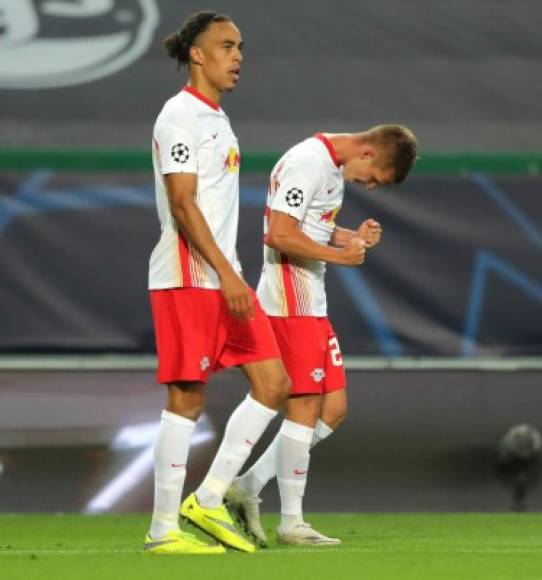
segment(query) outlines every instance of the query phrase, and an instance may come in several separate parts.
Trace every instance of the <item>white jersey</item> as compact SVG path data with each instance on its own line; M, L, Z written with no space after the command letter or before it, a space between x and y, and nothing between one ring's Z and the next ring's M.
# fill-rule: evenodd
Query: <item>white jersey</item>
M218 246L237 272L242 272L236 251L239 205L239 177L240 155L237 139L232 130L227 116L221 108L207 99L191 86L186 88L166 102L155 123L153 135L153 160L157 209L161 227L161 236L151 255L149 273L149 289L192 287L219 289L218 275L182 234L171 212L163 175L173 173L192 173L198 175L196 203L203 214Z
M320 133L289 149L279 160L271 173L264 224L264 243L271 211L281 211L298 219L301 231L319 244L327 245L335 227L335 219L341 207L344 193L344 179L332 143ZM326 263L321 261L291 258L264 244L264 263L257 291L262 306L268 315L281 317L300 316L327 317L327 303L324 282Z

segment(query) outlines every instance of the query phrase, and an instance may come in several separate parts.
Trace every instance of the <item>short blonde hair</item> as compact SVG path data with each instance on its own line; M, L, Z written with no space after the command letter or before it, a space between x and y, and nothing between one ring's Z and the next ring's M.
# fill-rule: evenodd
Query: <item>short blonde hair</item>
M410 172L417 158L417 141L413 132L403 125L389 124L375 126L368 130L364 135L366 141L384 148L388 151L388 161L387 165L394 169L394 183L402 183L406 178Z

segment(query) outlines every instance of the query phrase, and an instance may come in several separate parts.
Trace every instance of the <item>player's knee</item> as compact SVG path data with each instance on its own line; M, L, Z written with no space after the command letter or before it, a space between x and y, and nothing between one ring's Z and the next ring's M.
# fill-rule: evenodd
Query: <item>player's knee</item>
M291 382L287 374L284 373L269 381L266 386L264 396L266 405L274 409L279 409L284 405L289 395L291 387Z
M270 388L270 395L276 408L282 407L286 401L289 395L291 387L291 382L288 375L284 374L271 383Z
M170 412L194 421L198 419L203 410L205 399L203 391L198 387L188 387L185 385L171 385L168 391L167 410Z
M201 414L203 410L203 401L197 402L192 401L188 402L169 402L167 408L168 411L193 421L197 420Z
M314 427L316 424L320 414L320 399L319 395L312 395L302 396L292 396L287 403L285 417L290 421L310 427Z

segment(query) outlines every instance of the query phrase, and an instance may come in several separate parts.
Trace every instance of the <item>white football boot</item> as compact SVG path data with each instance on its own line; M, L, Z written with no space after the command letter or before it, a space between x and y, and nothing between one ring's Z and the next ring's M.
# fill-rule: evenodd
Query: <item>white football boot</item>
M230 511L236 518L243 527L246 532L251 535L260 547L267 547L267 537L261 524L260 513L260 504L262 500L258 497L252 496L241 490L237 483L238 477L232 483L225 495L225 501Z
M328 537L313 529L310 524L304 522L298 524L287 530L282 530L279 526L277 529L277 539L279 544L302 545L336 545L341 544L341 539Z

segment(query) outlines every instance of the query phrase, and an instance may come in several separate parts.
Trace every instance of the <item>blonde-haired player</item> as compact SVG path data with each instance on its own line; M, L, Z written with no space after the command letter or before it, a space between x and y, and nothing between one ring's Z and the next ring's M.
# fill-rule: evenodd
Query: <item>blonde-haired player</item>
M324 278L327 263L355 267L364 261L366 250L379 242L382 231L380 224L373 219L365 220L356 231L339 228L335 222L343 200L344 181L358 182L370 190L382 185L403 182L416 160L417 141L410 130L401 125L381 125L363 132L342 134L318 134L296 145L284 154L271 172L264 227L264 264L257 291L263 307L270 318L292 386L290 397L286 405L286 416L277 436L252 468L233 482L225 498L243 520L248 531L262 544L268 542L259 517L259 494L269 480L277 476L281 501L281 521L277 533L280 542L292 544L336 545L340 540L328 537L313 528L303 520L302 503L309 467L309 449L333 433L347 413L346 380L338 339L328 318Z

